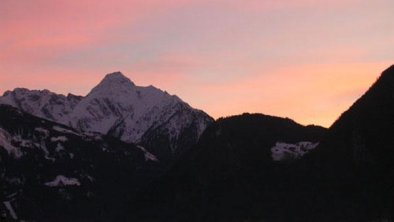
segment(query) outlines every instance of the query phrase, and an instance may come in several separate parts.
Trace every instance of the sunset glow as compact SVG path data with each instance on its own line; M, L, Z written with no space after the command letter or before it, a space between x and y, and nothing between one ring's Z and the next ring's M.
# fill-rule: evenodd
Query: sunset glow
M291 118L303 124L316 124L328 126L359 97L366 91L383 70L394 63L394 1L390 0L337 0L329 1L295 0L275 1L271 0L251 1L229 0L121 0L105 1L81 0L77 1L61 0L57 1L47 0L26 1L2 0L0 6L0 93L18 87L34 89L48 89L57 93L86 95L108 72L121 71L138 85L152 85L177 95L192 106L203 110L215 118L249 112L255 112Z

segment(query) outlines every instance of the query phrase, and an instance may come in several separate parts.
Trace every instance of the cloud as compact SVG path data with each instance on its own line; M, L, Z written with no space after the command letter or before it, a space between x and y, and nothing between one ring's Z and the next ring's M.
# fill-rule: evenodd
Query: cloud
M143 17L153 15L158 11L163 10L181 5L182 1L170 1L166 2L155 0L142 1L132 0L102 1L85 0L77 1L58 0L60 1L43 0L31 1L22 1L4 0L0 9L0 14L2 14L0 36L0 47L3 51L0 58L4 61L12 61L17 59L26 62L35 62L53 57L74 50L81 50L110 42L115 35L111 30L115 32L118 28L131 27Z

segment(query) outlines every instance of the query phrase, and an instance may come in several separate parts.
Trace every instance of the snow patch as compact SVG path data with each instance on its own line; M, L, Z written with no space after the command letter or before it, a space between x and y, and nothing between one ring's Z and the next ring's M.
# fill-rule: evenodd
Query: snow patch
M64 151L62 150L64 150L64 146L60 143L57 143L56 150L55 148L56 152Z
M103 139L103 135L101 133L93 132L84 132L83 134L85 139L91 141L102 141Z
M35 131L39 132L40 133L45 136L45 138L49 136L49 134L50 134L48 130L43 128L38 127L34 129L36 130Z
M56 160L55 158L49 156L50 154L46 146L46 143L43 141L41 141L40 149L44 152L45 156L44 155L45 159L49 160L53 162L57 161Z
M13 220L18 220L17 214L16 214L10 201L4 201L3 203L6 208L9 212L9 213Z
M58 126L53 126L52 128L57 131L60 132L69 134L80 135L80 134L72 130L68 129Z
M47 182L44 184L47 186L52 187L56 187L73 186L79 186L81 185L78 179L74 178L69 178L62 175L58 175L53 181Z
M144 152L145 161L152 161L157 162L159 161L156 156L149 152L143 147L139 145L137 145L137 149L138 148Z
M33 148L35 146L33 141L28 139L23 139L21 135L22 134L16 134L18 135L14 135L11 140L12 140L13 143L16 144L17 147L22 147Z
M8 183L12 185L18 186L19 185L23 184L24 182L21 178L15 177L10 177L12 178L8 177L5 177L4 180Z
M275 161L281 161L298 159L305 155L307 153L316 148L319 144L320 143L316 143L304 141L305 142L300 142L293 144L281 142L277 142L276 145L271 148L272 155L272 159Z
M59 136L57 137L51 137L51 142L66 142L68 140L67 137L63 136Z
M1 128L0 129L0 147L3 147L8 153L10 155L17 159L19 159L23 154L20 148L16 147L11 144L11 136L8 132Z

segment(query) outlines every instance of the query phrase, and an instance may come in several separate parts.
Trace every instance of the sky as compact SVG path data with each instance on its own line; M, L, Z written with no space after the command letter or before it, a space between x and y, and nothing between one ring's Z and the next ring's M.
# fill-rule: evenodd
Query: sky
M152 85L177 95L192 106L203 110L215 118L250 112L255 112L290 118L302 124L318 124L328 127L359 97L367 90L385 68L394 63L394 0L248 0L80 0L76 1L64 0L0 0L0 93L18 87L34 89L48 89L57 93L85 95L108 73L120 71L138 85Z

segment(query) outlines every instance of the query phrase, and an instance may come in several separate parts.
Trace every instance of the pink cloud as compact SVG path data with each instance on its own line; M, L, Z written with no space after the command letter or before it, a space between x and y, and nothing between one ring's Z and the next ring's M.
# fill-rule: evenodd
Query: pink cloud
M62 93L70 92L85 95L106 73L121 70L138 85L153 85L178 95L193 106L203 109L215 117L248 112L258 112L291 117L303 123L319 123L327 126L359 96L385 67L389 65L387 61L392 54L387 48L393 40L393 21L390 9L391 1L380 0L372 5L366 1L352 0L343 1L303 0L286 1L186 0L125 0L103 1L84 0L78 1L61 0L57 1L47 0L24 1L2 0L0 10L0 92L17 87L40 89L45 88Z
M89 0L73 1L64 0L56 1L47 0L27 1L22 1L4 0L0 9L0 13L3 17L0 21L0 47L3 48L0 57L3 61L12 61L17 59L28 62L35 62L41 59L47 59L56 55L72 50L95 46L110 41L116 34L117 28L131 27L134 23L147 16L151 16L159 11L181 6L184 1L180 0L165 2L157 0L140 1L136 0L98 1Z

